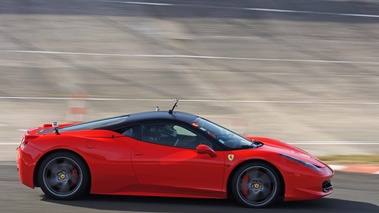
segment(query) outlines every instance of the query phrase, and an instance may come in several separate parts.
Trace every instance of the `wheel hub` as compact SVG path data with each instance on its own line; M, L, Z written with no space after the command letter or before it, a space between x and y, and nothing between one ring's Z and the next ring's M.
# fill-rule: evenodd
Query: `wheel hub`
M253 181L252 185L251 186L254 191L258 191L262 190L262 185L260 181Z
M68 177L66 172L64 171L62 171L58 173L58 179L61 181L63 181L67 180Z

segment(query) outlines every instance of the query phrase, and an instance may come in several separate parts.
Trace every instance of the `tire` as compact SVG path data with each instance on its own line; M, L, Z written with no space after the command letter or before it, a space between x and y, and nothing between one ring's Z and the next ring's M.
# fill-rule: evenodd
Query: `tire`
M72 153L68 152L57 152L49 155L43 160L38 170L38 182L41 189L48 197L59 200L68 200L75 199L81 196L86 193L89 186L89 171L86 165L82 159L76 155Z
M281 180L279 175L277 171L274 167L267 163L261 162L253 162L248 164L247 164L238 169L233 177L231 186L233 197L240 203L248 207L265 207L270 205L277 201L280 194L281 186Z

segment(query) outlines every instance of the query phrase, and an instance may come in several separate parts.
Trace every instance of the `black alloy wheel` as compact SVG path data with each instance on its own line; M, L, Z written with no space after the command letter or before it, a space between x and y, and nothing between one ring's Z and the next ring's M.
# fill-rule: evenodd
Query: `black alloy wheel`
M88 169L86 165L81 158L74 154L69 152L57 152L51 154L44 159L41 164L38 171L38 181L39 185L44 193L49 197L55 199L61 200L65 200L74 199L79 197L86 193L89 185L89 173Z
M254 162L243 166L237 170L232 180L232 192L235 199L240 203L246 206L251 207L265 207L270 205L277 201L280 193L281 187L281 180L279 175L277 171L274 167L267 163L261 162Z

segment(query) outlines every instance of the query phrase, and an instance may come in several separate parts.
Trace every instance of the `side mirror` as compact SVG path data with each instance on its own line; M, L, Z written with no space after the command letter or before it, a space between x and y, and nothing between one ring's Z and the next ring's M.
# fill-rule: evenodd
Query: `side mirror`
M60 135L59 131L58 130L58 126L59 128L58 122L54 122L53 121L52 126L54 129L56 135Z
M201 144L197 146L196 149L197 153L200 154L208 154L212 157L216 157L217 156L214 150L210 147L204 144Z

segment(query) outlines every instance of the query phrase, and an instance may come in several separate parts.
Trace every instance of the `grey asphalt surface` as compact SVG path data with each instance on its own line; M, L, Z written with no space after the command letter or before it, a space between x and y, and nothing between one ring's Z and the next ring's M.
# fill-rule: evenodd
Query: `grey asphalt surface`
M16 167L10 162L15 160L15 148L25 129L54 121L88 120L155 109L157 105L164 109L171 108L174 98L180 98L179 110L201 115L243 134L257 135L275 138L294 144L317 156L337 154L379 154L379 3L375 1L314 0L208 1L204 0L188 1L140 1L73 0L57 1L39 0L27 1L0 0L0 149L0 200L1 212L43 212L54 211L69 212L73 211L88 212L124 211L135 212L210 212L251 211L223 201L152 198L109 197L97 196L77 202L57 202L44 199L39 190L31 190L17 183ZM264 211L283 211L332 212L378 212L377 176L338 173L335 182L337 190L329 198L308 202L297 202ZM87 112L83 117L68 113L71 107L85 107ZM78 94L83 94L89 99L85 101L68 99Z

